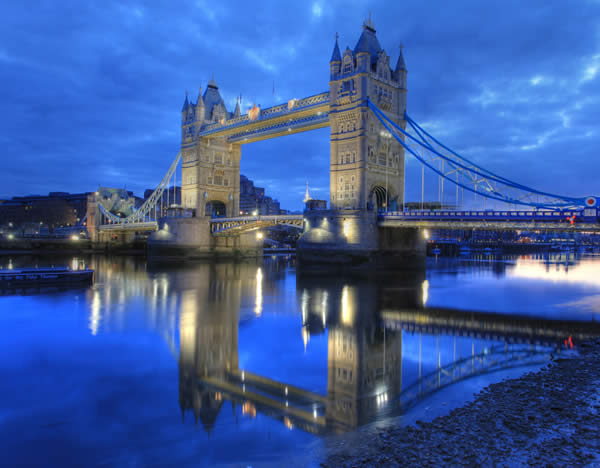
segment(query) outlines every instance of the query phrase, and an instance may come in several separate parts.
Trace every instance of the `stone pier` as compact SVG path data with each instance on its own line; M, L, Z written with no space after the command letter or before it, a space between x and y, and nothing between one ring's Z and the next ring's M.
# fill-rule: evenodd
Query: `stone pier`
M298 242L297 257L301 268L338 267L344 269L375 269L420 270L425 269L426 243L423 229L392 229L378 227L376 213L372 211L356 210L321 210L305 212L305 230Z
M263 253L263 241L257 238L256 232L252 231L228 236L213 236L210 229L210 217L206 216L201 217L179 218L164 218L159 221L159 229L151 235L148 241L148 257L152 260L170 261L225 258L242 258L261 257Z

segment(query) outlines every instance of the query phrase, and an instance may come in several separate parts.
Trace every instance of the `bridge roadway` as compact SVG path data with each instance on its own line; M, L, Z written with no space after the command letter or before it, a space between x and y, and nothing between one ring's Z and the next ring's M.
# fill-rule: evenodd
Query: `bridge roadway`
M271 227L279 225L293 227L299 229L303 229L303 215L277 215L253 216L226 218L215 218L211 220L211 231L214 235L219 236L234 235L244 231L254 230L264 228Z
M495 230L531 230L600 232L600 217L596 208L592 209L557 211L531 211L523 210L515 211L487 210L467 211L445 210L416 210L380 213L378 217L378 226L386 228L414 228L467 230L472 229ZM244 231L255 230L280 225L292 227L302 230L304 216L300 214L292 215L247 216L241 217L217 218L211 219L211 231L213 235L222 236L234 235ZM147 222L119 223L100 225L98 230L109 231L152 231L157 229L157 224L154 220Z
M210 124L202 128L198 134L199 137L214 138L226 138L229 143L239 143L244 144L285 135L326 127L330 125L329 118L329 91L301 99L292 99L288 103L264 109L259 109L253 119L251 116L252 112L221 122Z
M504 210L486 210L468 211L446 210L419 210L401 211L380 213L378 226L389 228L404 228L452 229L465 230L473 229L494 230L539 230L593 232L600 232L600 219L596 208L591 209L554 211L546 210L537 211L519 210L514 211Z

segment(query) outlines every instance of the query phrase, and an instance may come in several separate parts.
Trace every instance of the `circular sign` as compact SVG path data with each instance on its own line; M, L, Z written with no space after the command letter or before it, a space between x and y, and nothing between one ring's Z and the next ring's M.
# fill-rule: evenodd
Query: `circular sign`
M595 197L588 197L585 199L585 203L587 207L595 207L597 203L597 201Z

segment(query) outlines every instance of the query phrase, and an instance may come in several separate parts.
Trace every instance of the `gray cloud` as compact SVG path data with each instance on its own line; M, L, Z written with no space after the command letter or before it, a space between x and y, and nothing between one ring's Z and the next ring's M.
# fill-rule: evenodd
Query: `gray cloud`
M395 61L402 42L409 72L408 113L445 142L488 168L529 185L575 195L598 194L600 135L596 129L600 84L599 3L533 1L465 2L356 2L352 8L341 2L176 2L70 2L41 1L34 6L8 2L0 6L0 143L0 170L3 194L45 193L51 190L87 191L100 184L134 189L137 193L158 183L179 148L180 109L186 88L194 98L213 72L226 101L231 104L242 93L245 105L256 102L264 106L324 91L328 86L328 63L336 30L340 33L340 46L354 46L370 7L381 44ZM268 182L267 191L289 208L298 209L306 179L327 199L329 180L329 143L326 129L243 147L242 172L259 183ZM420 181L407 180L407 194L416 198Z

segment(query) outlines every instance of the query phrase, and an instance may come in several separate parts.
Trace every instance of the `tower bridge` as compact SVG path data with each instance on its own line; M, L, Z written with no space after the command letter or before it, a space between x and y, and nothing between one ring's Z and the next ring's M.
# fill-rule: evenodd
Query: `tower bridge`
M574 197L545 192L511 180L484 168L443 144L407 113L407 69L401 46L395 63L379 42L373 21L365 21L355 47L341 50L337 34L329 64L329 90L267 108L256 105L242 115L240 99L233 111L228 110L214 78L193 100L186 94L181 114L181 146L176 158L152 196L133 214L121 219L102 207L102 200L92 200L91 230L97 233L156 229L149 242L150 255L161 255L170 250L180 256L231 255L260 255L262 245L250 231L272 225L287 224L304 230L297 245L300 263L324 263L360 267L423 268L425 253L424 228L487 229L526 229L599 231L600 222L596 197ZM329 186L329 210L305 211L302 220L289 216L276 219L239 217L240 167L242 145L324 127L330 127ZM477 203L483 203L483 210L405 211L405 158L408 154L438 178L443 193L443 183L455 186L457 206L460 194L471 194ZM173 181L175 186L179 175L182 187L180 199L174 201L176 206L193 213L194 217L183 219L165 217L170 200L163 200ZM486 210L486 201L492 204L493 210Z

